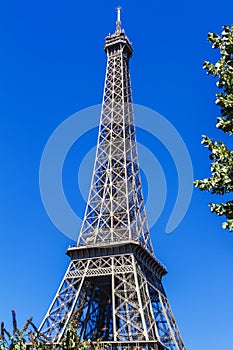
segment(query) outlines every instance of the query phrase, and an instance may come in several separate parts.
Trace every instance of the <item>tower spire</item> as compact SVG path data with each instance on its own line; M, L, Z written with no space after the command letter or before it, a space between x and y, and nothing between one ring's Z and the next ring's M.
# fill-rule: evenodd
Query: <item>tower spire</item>
M116 29L116 33L122 32L121 31L121 13L122 9L119 5L116 9L117 13Z

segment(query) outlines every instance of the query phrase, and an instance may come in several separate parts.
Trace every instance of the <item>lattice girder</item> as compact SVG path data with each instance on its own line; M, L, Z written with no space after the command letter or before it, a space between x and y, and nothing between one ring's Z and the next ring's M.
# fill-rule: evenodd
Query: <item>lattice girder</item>
M61 341L67 324L75 313L77 325L77 332L85 339L92 338L96 339L100 337L105 341L116 343L133 342L152 342L156 339L159 344L170 350L184 350L185 348L160 281L161 275L160 266L155 264L153 257L148 254L147 260L153 260L146 264L142 254L138 252L135 244L131 253L114 255L110 252L105 256L94 256L89 258L72 260L59 290L43 322L40 330L57 342ZM149 273L155 277L149 280L146 277Z
M129 59L132 52L128 50L131 45L126 37L122 36L116 38L116 42L106 46L106 50L108 57L103 102L100 123L98 141L95 164L91 187L84 220L77 245L110 244L119 241L133 240L137 242L153 253L148 227L143 198L136 143L136 139L129 70ZM109 37L110 42L113 37Z
M129 60L132 54L132 46L118 22L116 32L106 38L105 49L108 57L104 91L95 162L91 186L84 218L77 245L69 248L66 253L71 259L69 267L50 307L39 329L50 340L58 344L62 341L70 321L76 322L77 333L83 339L102 339L102 345L106 344L112 349L123 350L127 349L166 350L186 350L162 285L162 277L167 273L165 268L154 255L149 232L143 197L137 149L129 70Z

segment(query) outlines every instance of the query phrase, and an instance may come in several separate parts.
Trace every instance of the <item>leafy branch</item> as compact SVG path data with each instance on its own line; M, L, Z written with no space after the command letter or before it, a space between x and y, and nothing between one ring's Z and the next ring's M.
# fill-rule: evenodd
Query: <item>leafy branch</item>
M208 33L208 41L212 43L212 49L219 49L220 57L216 63L211 63L207 61L204 62L203 67L207 72L208 75L212 75L218 79L216 84L219 90L216 94L215 104L220 107L221 116L217 117L217 123L216 127L224 132L229 134L229 136L233 134L233 24L231 27L223 26L221 35L214 33ZM211 170L212 176L201 180L195 180L194 185L202 191L207 191L213 193L211 194L223 195L233 192L233 153L222 141L215 141L204 135L202 139L202 144L209 149L210 153L209 157L212 162L211 165ZM227 202L218 204L209 203L212 212L215 212L217 215L226 217L226 222L223 222L222 227L231 231L233 231L233 201L231 200Z
M81 340L79 335L77 335L77 326L74 318L69 324L65 332L64 337L60 343L49 341L46 335L38 331L37 327L36 327L32 321L32 318L29 318L25 324L22 330L18 330L15 311L12 311L12 319L13 331L9 332L5 327L4 322L1 323L0 344L0 350L57 350L95 350L106 349L110 346L101 344L102 339L100 338L94 341L90 339L86 340Z

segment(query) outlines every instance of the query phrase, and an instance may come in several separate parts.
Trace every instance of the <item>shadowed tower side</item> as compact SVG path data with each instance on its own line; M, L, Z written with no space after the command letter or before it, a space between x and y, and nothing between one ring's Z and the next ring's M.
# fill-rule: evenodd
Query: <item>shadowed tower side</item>
M102 339L102 344L109 344L114 348L138 348L180 350L185 348L162 285L162 278L167 272L165 268L154 255L149 232L142 191L139 167L129 71L129 61L133 52L132 45L121 27L120 7L118 7L115 33L106 37L104 49L107 55L107 66L96 156L89 197L81 231L76 246L68 248L67 254L71 259L69 267L54 299L40 327L40 331L45 333L49 339L58 343L62 340L68 324L74 314L77 324L77 331L83 339Z

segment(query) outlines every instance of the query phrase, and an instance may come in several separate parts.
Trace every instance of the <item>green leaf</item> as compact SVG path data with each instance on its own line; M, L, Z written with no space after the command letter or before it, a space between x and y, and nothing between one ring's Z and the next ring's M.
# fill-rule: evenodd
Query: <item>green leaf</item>
M216 105L220 107L221 116L217 117L217 123L216 127L224 132L229 134L229 136L233 134L233 24L231 27L224 25L222 28L221 36L215 33L208 33L208 41L212 43L212 49L218 49L220 57L217 62L213 63L206 61L203 63L203 67L207 72L208 75L213 75L217 80L216 84L219 90L216 93ZM222 195L233 192L233 151L229 150L227 146L223 142L214 140L204 135L201 142L210 152L209 159L212 161L210 165L211 176L202 180L195 180L193 185L203 191L207 191L213 194ZM228 229L231 233L233 230L233 203L231 201L225 203L217 204L210 203L211 211L216 213L218 215L226 217L227 221L222 224L223 229Z

